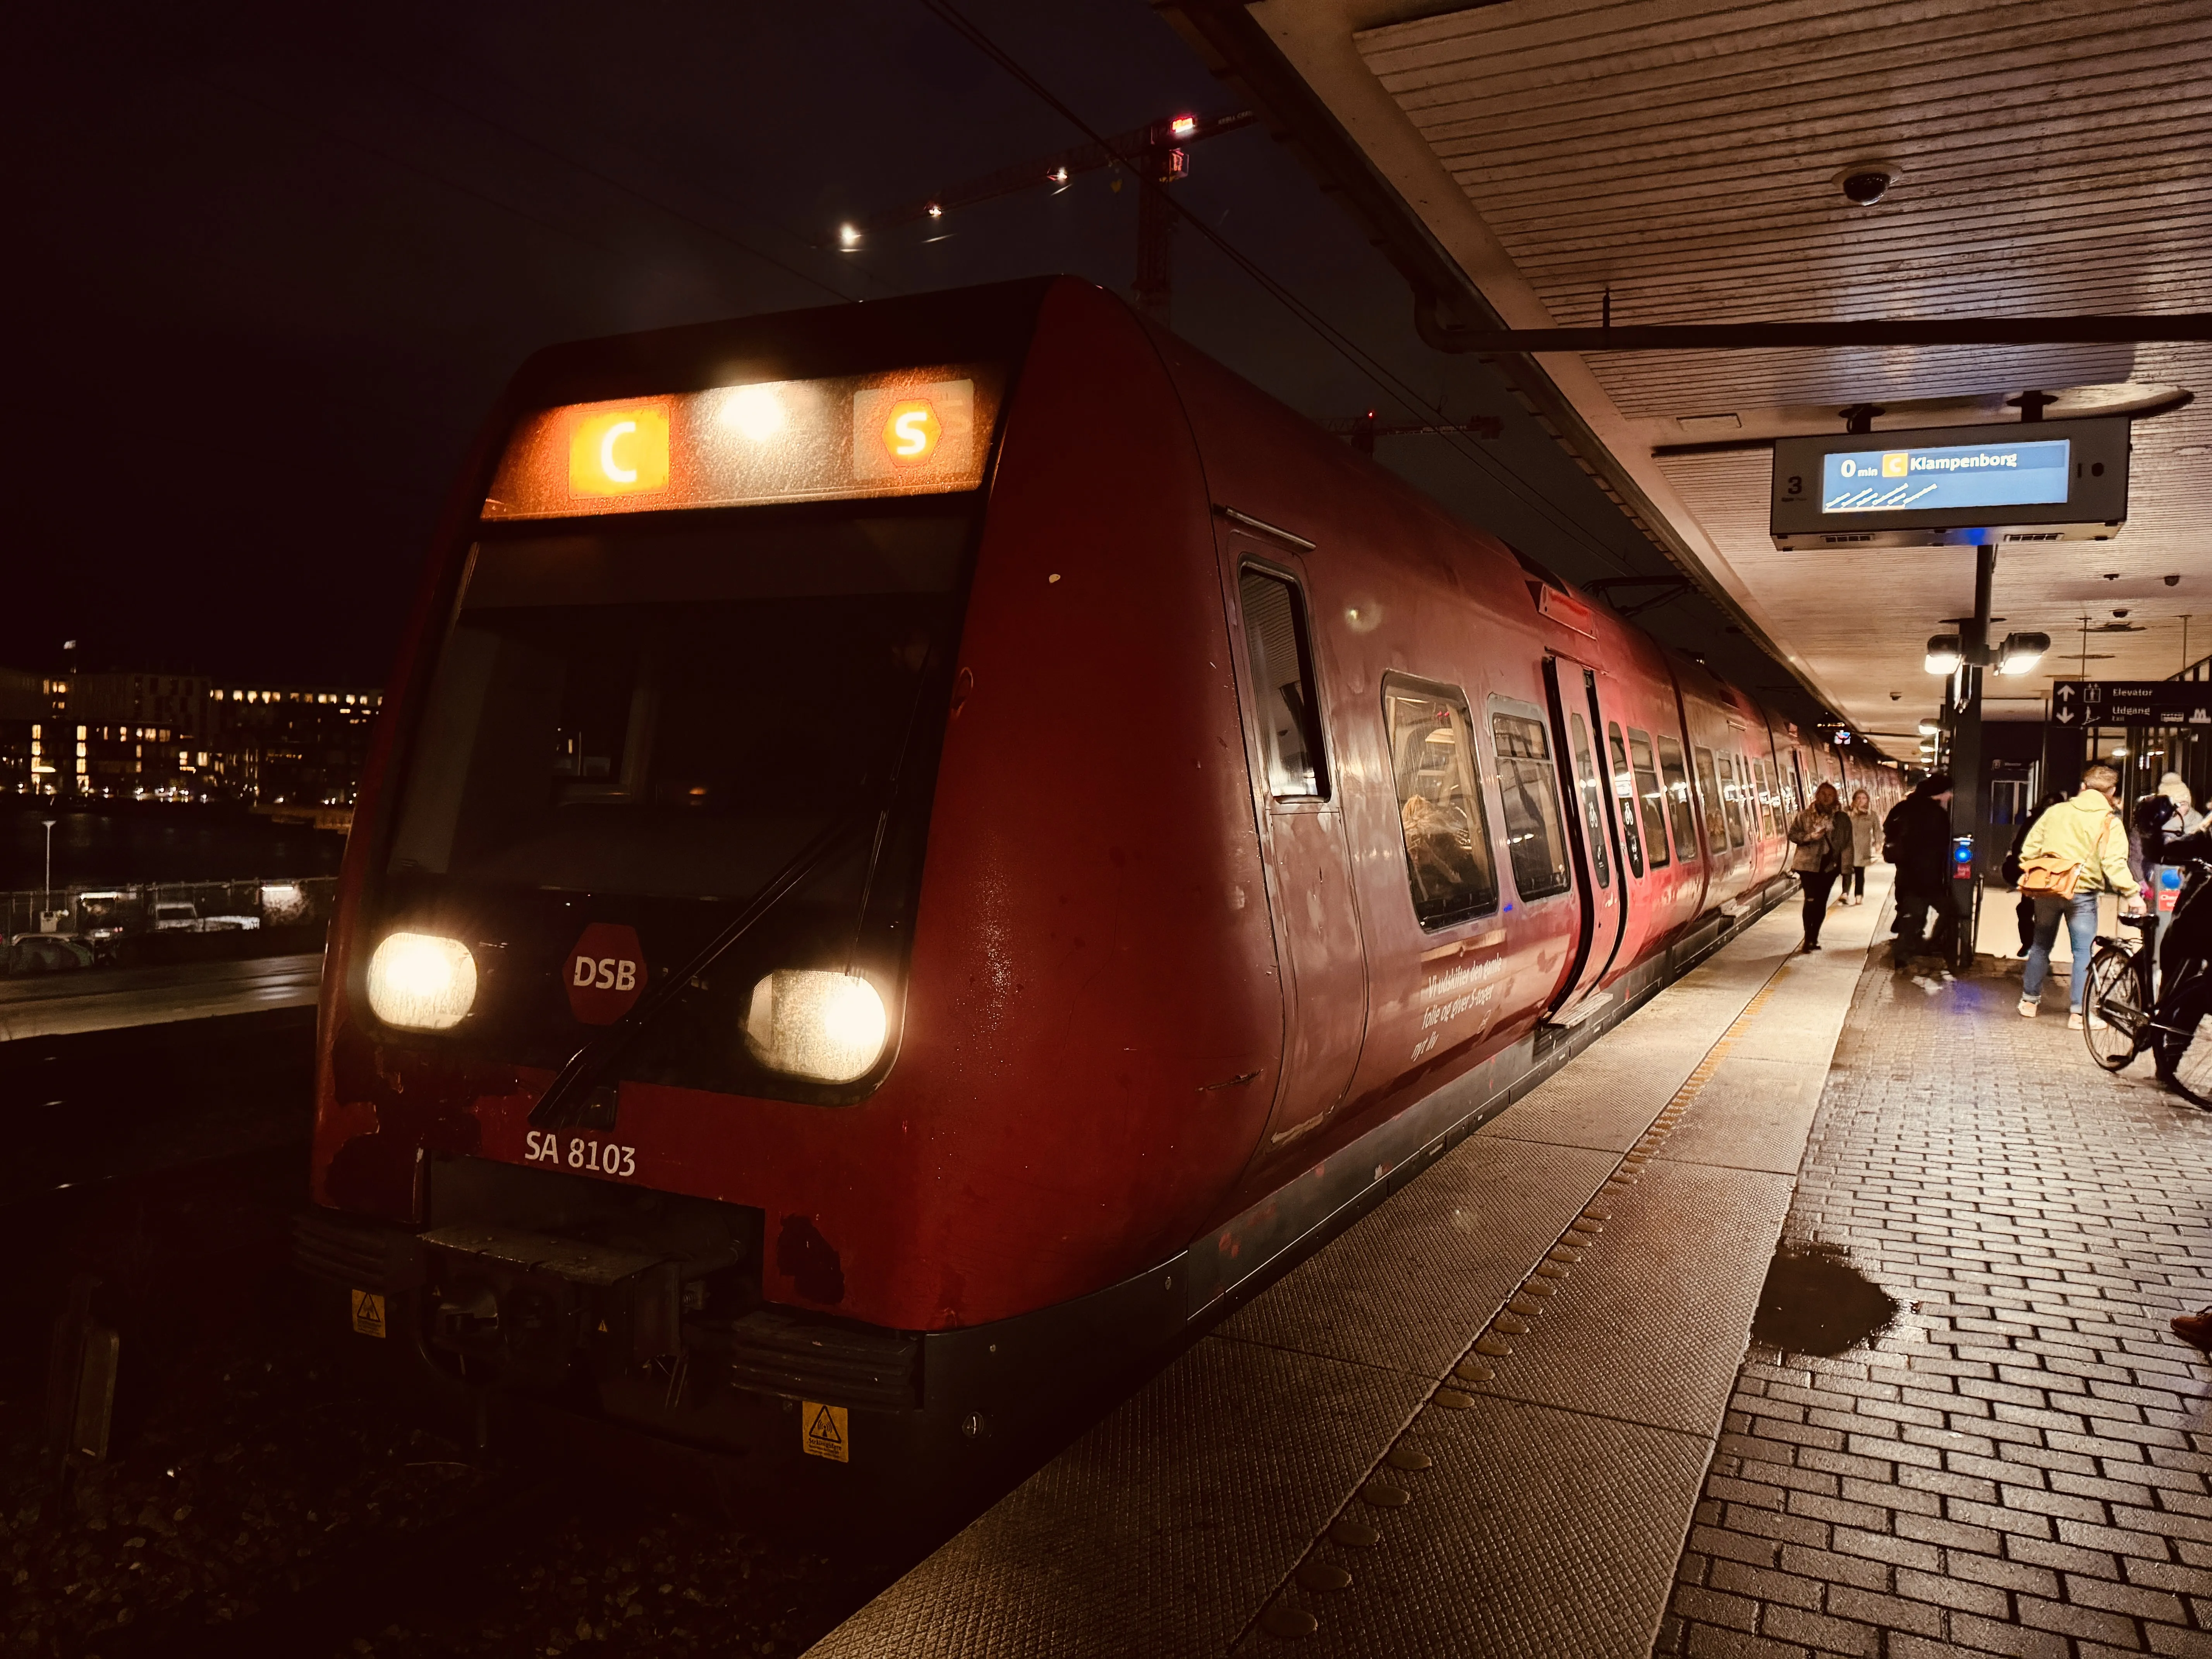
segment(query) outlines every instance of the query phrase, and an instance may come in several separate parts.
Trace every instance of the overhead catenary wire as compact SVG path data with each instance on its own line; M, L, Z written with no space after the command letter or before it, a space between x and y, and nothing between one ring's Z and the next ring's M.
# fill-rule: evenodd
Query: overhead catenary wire
M752 244L738 234L563 150L553 143L398 70L380 65L380 71L397 83L501 135L688 225L843 301L852 303L855 296ZM856 264L862 275L882 287L894 287L872 271Z
M1395 402L1411 413L1426 416L1439 426L1449 423L1441 407L1431 403L1200 217L1182 205L1131 156L1124 154L1048 86L947 0L919 0L923 8L1081 133L1130 169L1140 190L1156 191L1167 209ZM1626 570L1625 560L1583 526L1564 515L1492 459L1447 434L1447 446L1485 472L1568 537L1582 544L1616 570Z

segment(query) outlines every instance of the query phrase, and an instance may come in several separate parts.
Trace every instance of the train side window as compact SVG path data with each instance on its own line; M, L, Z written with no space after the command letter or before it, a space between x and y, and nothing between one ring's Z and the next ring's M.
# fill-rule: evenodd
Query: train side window
M1678 856L1686 862L1696 860L1699 853L1690 782L1684 751L1675 738L1662 734L1657 739L1659 757Z
M1383 703L1413 909L1423 928L1437 929L1497 909L1500 894L1482 795L1474 734L1464 694L1454 689L1405 681L1394 675L1383 678Z
M1769 757L1761 757L1754 758L1753 764L1757 777L1759 817L1763 838L1771 839L1779 834L1776 818L1777 802L1772 762Z
M1616 721L1607 723L1612 778L1617 812L1623 836L1626 859L1632 876L1640 878L1644 873L1641 837L1638 823L1637 788L1621 728Z
M1492 722L1508 848L1517 891L1525 902L1567 891L1570 883L1558 804L1555 769L1542 722L1493 710Z
M1692 750L1699 799L1702 804L1707 847L1715 855L1726 851L1729 844L1711 750L1698 744Z
M1741 780L1747 773L1747 763L1741 757L1723 754L1718 757L1722 784L1722 798L1729 842L1732 847L1740 848L1745 843L1743 788Z
M1656 871L1670 864L1666 824L1666 795L1656 769L1651 740L1647 733L1631 728L1627 735L1633 766L1633 778L1643 820L1650 866Z
M1577 712L1569 715L1574 767L1578 783L1595 882L1601 890L1610 886L1609 857L1601 793L1589 744L1587 726L1583 716Z
M1302 595L1292 581L1248 566L1240 574L1240 597L1247 641L1252 694L1270 792L1276 799L1327 798L1330 791L1320 732L1310 640Z

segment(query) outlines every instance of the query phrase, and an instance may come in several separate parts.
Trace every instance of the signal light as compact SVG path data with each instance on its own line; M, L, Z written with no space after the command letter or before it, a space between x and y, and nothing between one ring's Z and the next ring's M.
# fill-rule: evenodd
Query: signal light
M1198 125L1196 118L1189 115L1183 115L1174 118L1170 123L1170 132L1176 137L1186 137L1194 132Z

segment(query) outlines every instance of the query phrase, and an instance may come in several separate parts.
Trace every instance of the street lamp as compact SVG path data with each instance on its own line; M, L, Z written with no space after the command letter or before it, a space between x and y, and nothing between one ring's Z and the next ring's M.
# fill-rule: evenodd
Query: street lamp
M50 900L52 873L52 832L57 822L54 818L41 819L46 832L45 842L45 875L42 890L42 909L51 908Z

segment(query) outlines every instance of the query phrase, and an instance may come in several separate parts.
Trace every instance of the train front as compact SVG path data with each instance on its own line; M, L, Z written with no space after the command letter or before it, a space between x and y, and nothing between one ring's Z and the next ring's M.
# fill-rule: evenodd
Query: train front
M1117 353L1156 400L1165 382L1120 307L1063 286L1030 285L556 350L524 371L437 567L354 838L325 988L312 1211L299 1253L357 1357L380 1358L458 1430L618 1450L730 1484L821 1488L869 1474L927 1479L1019 1416L1040 1364L1100 1331L1163 1338L1182 1316L1171 1273L1079 1303L1189 1237L1196 1211L1152 1216L1117 1160L1085 1154L1063 1191L1039 1187L1035 1165L1061 1152L1036 1103L1084 1038L1048 998L1057 972L1113 1014L1116 975L1155 1001L1177 994L1139 960L1170 948L1206 968L1206 945L1148 935L1111 890L1069 895L1066 868L1007 854L1008 799L1039 788L1039 737L1109 718L1087 652L1126 657L1126 644L1063 641L1020 616L978 625L979 563L1012 384L1030 374L1031 406L1112 385ZM1069 499L1044 470L1015 503L989 507L1000 541L1085 577L1085 537L1123 540L1108 504L1126 470L1094 479L1097 503ZM1194 575L1200 619L1187 651L1234 730L1206 549L1203 491L1186 459L1183 488L1157 492L1197 529L1137 531ZM1111 873L1122 840L1177 858L1160 833L1124 824L1102 803L1055 846ZM1213 1077L1253 1070L1235 1043L1195 1057L1167 1044L1177 1115ZM1201 811L1170 795L1159 810L1179 821L1218 818L1242 785L1175 762L1174 790L1213 789ZM948 738L980 672L1000 698L962 728L966 782L949 782ZM1155 617L1160 584L1102 541L1134 617ZM1024 369L1037 315L1058 294L1058 367ZM928 1054L902 1055L921 981L938 996ZM1252 1127L1221 1110L1226 1136L1201 1176L1232 1174ZM915 968L926 872L939 884L932 968ZM1066 624L1088 637L1115 603L1070 586ZM1077 1100L1072 1134L1152 1137ZM1132 957L1103 974L1082 947L1119 931ZM1208 694L1167 672L1158 695L1194 708ZM1157 1056L1116 1063L1140 1097ZM1109 787L1148 794L1134 758ZM1162 906L1163 927L1188 927L1179 896ZM1042 573L1018 588L1063 603ZM1215 978L1270 982L1224 960Z

